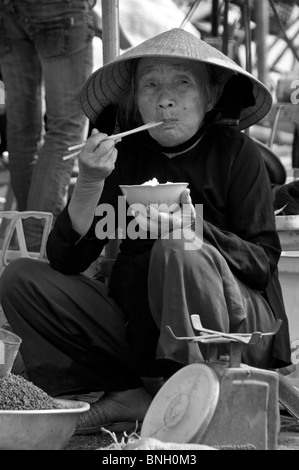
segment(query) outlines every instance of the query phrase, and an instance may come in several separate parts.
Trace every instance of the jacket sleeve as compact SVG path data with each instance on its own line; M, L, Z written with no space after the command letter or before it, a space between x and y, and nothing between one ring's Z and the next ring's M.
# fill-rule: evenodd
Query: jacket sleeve
M66 206L57 218L54 226L49 236L47 243L47 256L50 263L53 268L65 274L77 274L86 270L90 265L100 254L104 246L107 241L102 241L97 238L95 234L95 228L96 220L95 218L87 234L82 238L72 227L71 221L68 213L68 209Z
M64 208L57 218L54 226L48 238L47 245L47 256L50 263L53 268L67 274L77 274L86 270L90 265L94 261L98 258L110 238L114 236L115 228L117 225L117 205L119 192L118 177L118 171L116 168L105 181L103 192L99 202L98 209L100 206L109 209L109 215L104 211L100 216L96 210L94 219L86 235L82 237L72 228L72 224L68 212L68 207ZM107 233L103 233L100 237L97 228L97 224L102 224L104 218L111 220L107 228Z
M229 222L229 228L225 230L219 228L208 221L203 222L203 237L218 249L226 260L232 271L239 279L250 287L257 290L265 290L277 266L281 252L280 241L275 226L274 206L270 182L265 165L256 144L249 137L245 136L243 143L230 168L229 183L227 190L227 215Z

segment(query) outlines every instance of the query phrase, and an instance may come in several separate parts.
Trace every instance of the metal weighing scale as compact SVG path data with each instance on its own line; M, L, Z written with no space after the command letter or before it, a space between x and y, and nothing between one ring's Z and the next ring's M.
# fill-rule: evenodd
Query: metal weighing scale
M279 417L279 380L277 372L250 367L241 363L242 344L256 344L262 337L276 334L281 324L281 319L276 322L271 332L265 333L256 332L248 334L229 334L202 328L199 315L191 315L193 328L200 335L191 337L177 337L168 325L169 334L179 341L190 341L208 345L207 361L186 366L169 378L154 398L145 417L141 430L141 437L153 437L163 442L190 443L202 444L221 449L236 450L276 450L280 422ZM219 349L224 344L228 345L229 355L218 358Z

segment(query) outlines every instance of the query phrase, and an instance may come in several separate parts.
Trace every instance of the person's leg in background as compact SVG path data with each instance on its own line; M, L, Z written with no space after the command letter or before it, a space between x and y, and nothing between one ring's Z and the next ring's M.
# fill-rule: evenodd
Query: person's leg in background
M5 97L5 88L4 83L2 79L1 65L1 61L0 64L0 159L3 155L3 153L7 151L6 132L6 116Z
M7 123L6 127L7 147L9 154L9 166L11 183L17 202L17 209L21 211L26 210L31 178L42 131L41 86L41 68L35 48L29 37L19 24L14 14L6 11L1 17L0 53L1 69L6 91L6 105Z
M54 220L67 202L68 190L74 164L74 159L64 161L62 157L68 153L68 147L83 141L87 138L88 130L88 120L81 110L79 96L83 84L92 71L92 39L93 35L92 26L92 16L90 10L80 11L75 10L64 12L63 20L59 19L59 25L58 30L51 24L36 34L35 42L41 64L45 90L46 110L46 130L43 144L38 153L38 158L34 167L27 203L26 210L53 212ZM28 219L24 225L27 242L30 249L35 250L39 248L42 227L39 221L35 219ZM74 4L78 2L69 2L70 7ZM82 6L87 2L80 2Z
M7 112L8 118L7 133L10 171L12 187L16 197L18 210L53 212L54 220L67 201L68 189L75 160L63 160L69 146L74 145L84 140L88 133L88 121L81 111L79 96L83 84L92 71L93 64L92 39L94 34L91 7L88 1L74 0L61 4L46 1L38 2L38 6L19 0L13 0L13 9L2 13L2 24L0 40L1 67L7 93ZM29 251L39 251L43 226L41 221L32 218L25 221L25 233Z

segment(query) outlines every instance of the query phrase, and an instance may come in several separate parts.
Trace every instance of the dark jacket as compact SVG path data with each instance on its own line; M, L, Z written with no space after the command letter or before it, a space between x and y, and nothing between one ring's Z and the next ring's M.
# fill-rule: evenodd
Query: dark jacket
M221 252L234 274L247 286L262 293L274 312L275 317L284 320L281 327L275 338L273 367L281 367L290 363L290 343L287 320L280 287L277 267L281 252L280 242L275 226L275 219L270 181L262 157L256 144L245 134L232 128L216 125L207 131L201 140L193 149L169 159L145 132L125 138L118 146L118 157L115 169L107 179L100 202L110 204L117 208L118 196L122 195L118 184L139 184L156 177L160 183L169 181L176 182L185 181L189 183L193 204L203 204L203 237ZM77 243L79 236L72 229L66 208L58 218L55 226L49 237L47 251L50 263L56 269L69 274L84 271L99 255L108 240L99 240L95 235L96 218L85 237ZM132 240L127 237L122 240L120 247L121 252L127 255L134 255L151 249L154 240Z

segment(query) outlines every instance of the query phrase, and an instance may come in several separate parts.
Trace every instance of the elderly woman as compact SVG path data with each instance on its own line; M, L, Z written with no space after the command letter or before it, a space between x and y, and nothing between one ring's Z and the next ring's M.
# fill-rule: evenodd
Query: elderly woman
M21 350L29 379L53 396L85 394L99 392L79 423L77 433L92 433L110 425L112 429L125 430L137 420L142 421L151 402L154 386L158 389L162 382L185 365L206 360L205 352L195 343L174 340L167 332L168 324L177 336L194 336L190 315L197 312L204 327L223 332L270 331L276 319L282 319L282 326L276 336L264 338L255 346L243 348L243 363L262 368L278 368L290 364L290 341L277 270L281 249L276 231L270 183L263 160L256 145L242 130L260 120L271 108L271 95L265 86L220 52L181 29L174 29L148 40L97 70L84 85L81 97L82 109L100 131L94 130L78 157L79 175L70 202L60 215L49 237L47 248L49 263L23 259L11 263L1 276L1 302L6 316L15 333L23 339ZM194 236L187 240L182 212L163 214L158 211L128 213L125 223L138 222L140 236L130 237L129 229L120 244L120 250L113 268L108 289L103 283L82 274L99 255L113 232L104 222L104 208L113 208L117 218L112 225L116 229L121 184L141 184L155 177L160 183L185 181L190 184L181 197L182 208L189 208L187 223ZM107 133L130 129L153 121L162 121L162 125L125 137L119 142L107 139ZM168 221L173 232L166 234L162 228ZM159 232L160 236L153 236L153 226L146 224L149 220ZM203 207L202 216L194 207Z

